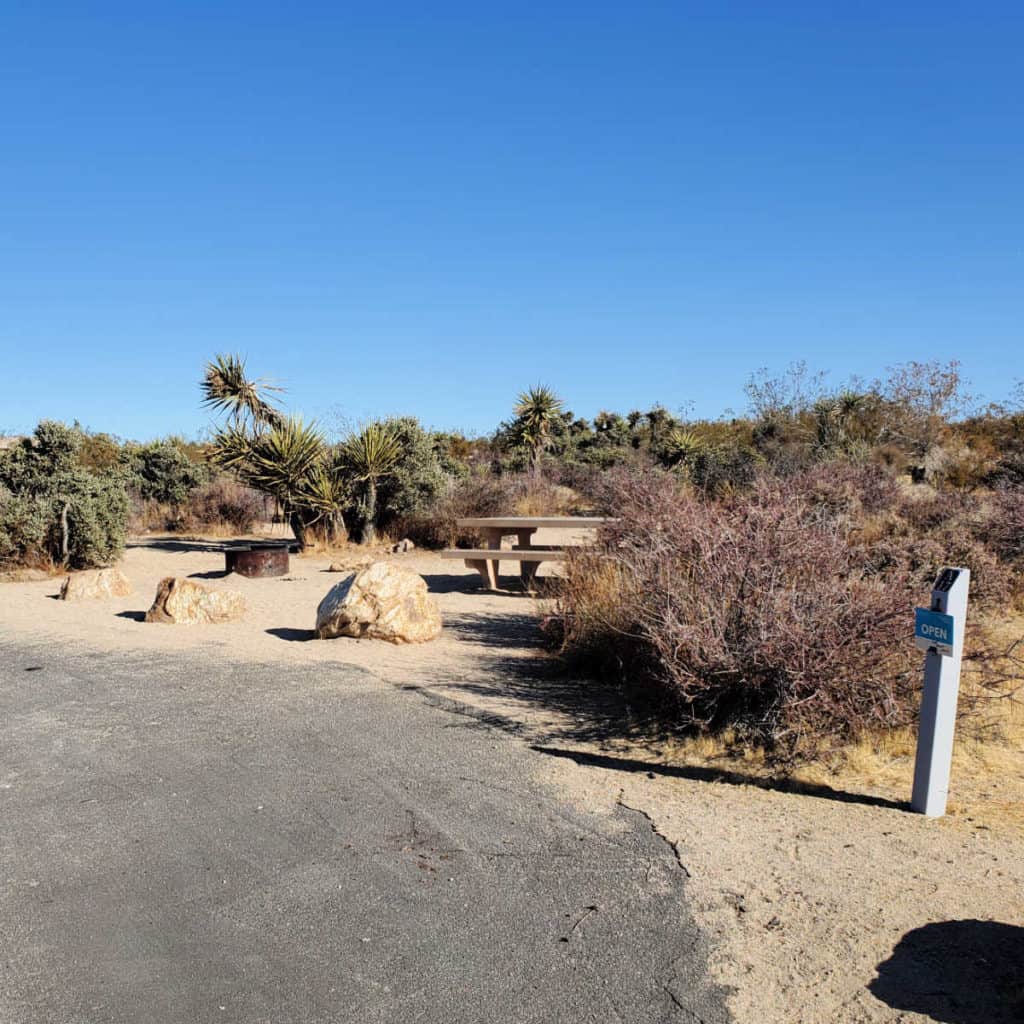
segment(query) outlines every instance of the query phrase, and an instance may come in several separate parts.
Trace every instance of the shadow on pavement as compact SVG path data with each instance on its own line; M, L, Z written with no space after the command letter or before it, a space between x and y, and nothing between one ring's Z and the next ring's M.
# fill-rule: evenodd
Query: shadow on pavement
M867 987L875 998L898 1010L917 1013L944 1024L999 1024L1024 1020L1024 928L1000 922L965 919L929 924L906 933L894 949L891 956L877 967L877 978ZM1007 893L1011 901L1015 894Z

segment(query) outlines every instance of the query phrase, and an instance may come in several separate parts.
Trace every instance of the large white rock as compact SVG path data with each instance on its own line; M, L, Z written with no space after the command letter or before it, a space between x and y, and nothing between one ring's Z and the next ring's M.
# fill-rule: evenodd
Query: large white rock
M396 644L425 642L434 639L440 634L442 626L440 612L434 599L429 595L425 581L414 572L386 562L376 562L349 576L331 589L321 602L317 610L316 631L319 638L324 639L342 636L385 640Z
M144 618L146 622L182 624L188 625L231 622L242 618L245 611L245 601L240 593L230 590L209 588L184 578L167 577L160 582L154 602Z
M88 570L71 574L63 581L59 595L60 599L70 601L104 599L127 596L132 593L133 587L129 579L116 567L94 570Z

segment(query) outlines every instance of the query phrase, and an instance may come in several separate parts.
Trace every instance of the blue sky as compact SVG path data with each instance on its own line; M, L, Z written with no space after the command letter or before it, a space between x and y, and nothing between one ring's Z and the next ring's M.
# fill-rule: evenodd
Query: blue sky
M977 391L999 399L1024 372L1021 326L1024 309L1024 7L1017 3L400 4L8 3L0 9L0 430L27 430L41 417L71 419L130 438L204 429L196 384L204 360L217 350L246 353L251 371L284 381L290 408L327 419L411 412L430 425L485 432L507 414L518 390L540 380L556 388L578 414L662 404L710 416L743 404L742 386L751 369L804 359L839 383L851 373L872 377L897 360L960 358Z

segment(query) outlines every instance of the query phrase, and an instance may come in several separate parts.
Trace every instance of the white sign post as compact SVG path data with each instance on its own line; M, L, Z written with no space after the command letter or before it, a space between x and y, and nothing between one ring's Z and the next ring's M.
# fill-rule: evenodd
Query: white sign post
M970 571L962 568L945 568L933 586L930 609L917 609L915 635L917 646L925 651L924 684L911 804L913 810L933 818L945 815L948 794L969 587Z

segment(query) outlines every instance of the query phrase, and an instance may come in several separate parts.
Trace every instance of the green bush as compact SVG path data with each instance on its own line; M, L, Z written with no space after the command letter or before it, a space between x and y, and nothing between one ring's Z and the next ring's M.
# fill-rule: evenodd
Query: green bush
M45 554L48 528L48 502L37 498L6 494L0 494L0 564L32 565L49 561Z
M117 467L96 472L82 466L79 458L87 435L79 428L45 420L38 426L32 438L26 438L0 458L0 557L11 564L52 563L78 568L109 564L121 554L126 537L129 506L125 473Z
M718 495L733 489L748 487L753 483L760 461L758 453L745 444L729 441L718 443L708 442L688 432L676 432L666 443L662 450L661 461L674 466L697 488L710 495Z
M127 448L125 459L130 476L130 485L141 499L175 507L179 507L187 503L193 492L210 480L211 474L208 465L193 460L173 438Z
M452 478L455 465L445 466L452 461L449 457L447 439L427 432L413 416L385 420L384 426L396 432L402 449L402 456L394 470L380 480L377 490L377 525L385 530L402 520L414 517L429 507L445 490ZM359 521L359 509L353 511L353 520Z

